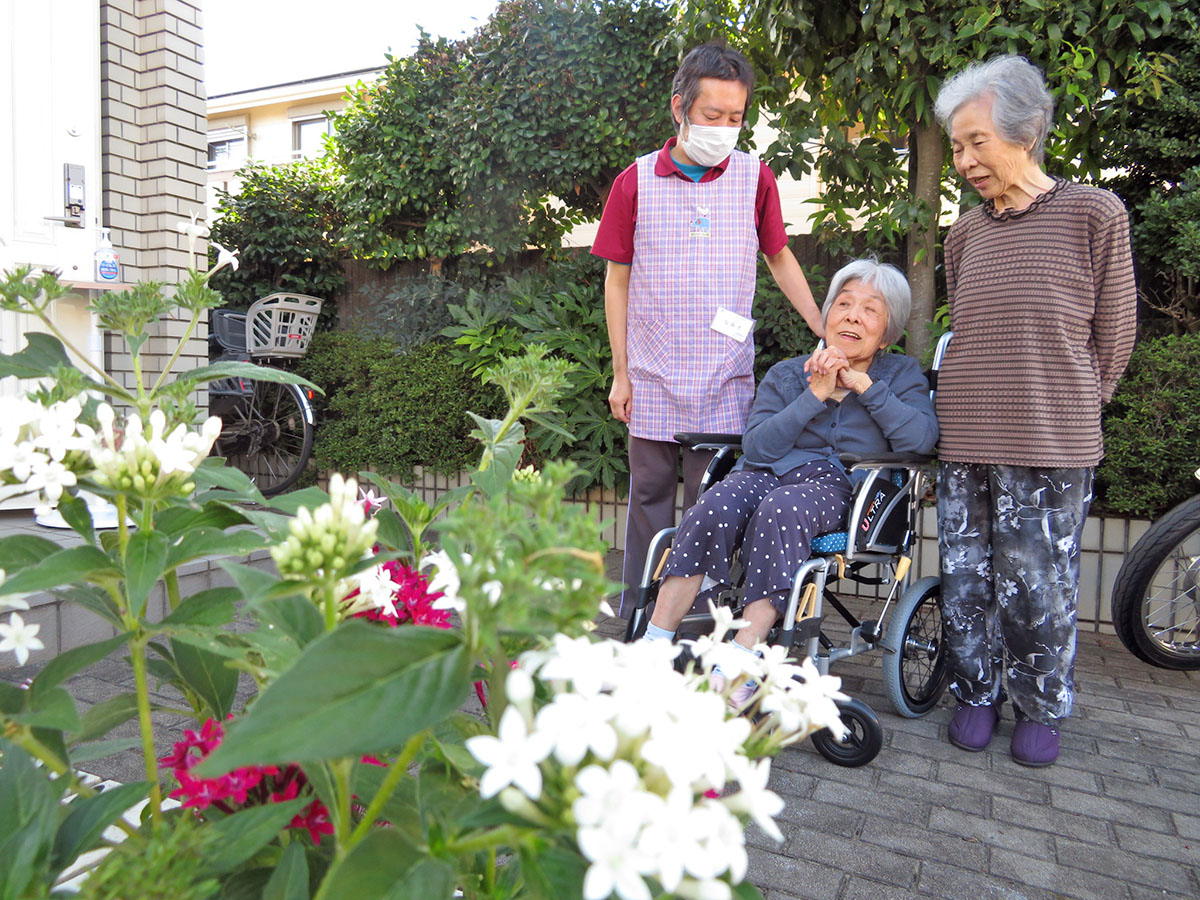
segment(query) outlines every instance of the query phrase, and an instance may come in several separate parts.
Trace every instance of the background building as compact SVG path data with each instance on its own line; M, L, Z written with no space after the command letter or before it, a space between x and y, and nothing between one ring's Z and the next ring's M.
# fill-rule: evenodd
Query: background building
M9 138L0 141L0 270L22 265L55 270L75 289L51 310L57 327L95 363L131 387L135 376L122 338L102 333L86 306L100 291L120 286L96 283L94 260L102 227L108 227L121 265L120 284L152 279L172 285L190 264L186 240L174 223L203 210L206 137L200 0L8 0L0 4L0 134ZM169 319L161 322L143 354L146 379L156 378L185 324ZM28 315L0 311L0 352L13 353L24 347L24 334L35 326ZM205 331L190 339L178 365L186 369L208 362ZM0 393L10 394L23 389L13 378L0 380Z
M273 164L318 156L324 152L323 139L331 130L327 112L343 110L348 89L358 82L371 82L384 69L380 66L212 96L208 101L207 146L207 205L210 222L215 217L218 189L236 192L238 186L235 172L250 160Z

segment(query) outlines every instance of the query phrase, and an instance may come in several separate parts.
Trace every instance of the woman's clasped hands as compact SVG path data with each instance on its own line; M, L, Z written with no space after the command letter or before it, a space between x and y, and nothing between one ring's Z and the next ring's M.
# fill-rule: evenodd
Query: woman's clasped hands
M854 369L844 352L838 349L826 347L815 351L805 364L804 369L809 375L809 387L819 400L824 401L832 397L840 400L847 390L860 394L869 388L873 382L865 372Z

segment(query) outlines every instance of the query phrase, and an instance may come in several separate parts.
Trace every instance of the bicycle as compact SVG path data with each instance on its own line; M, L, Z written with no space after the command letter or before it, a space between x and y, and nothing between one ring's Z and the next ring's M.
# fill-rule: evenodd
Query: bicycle
M212 451L249 476L264 496L273 496L293 486L303 472L311 455L315 425L311 391L298 385L235 377L213 382L209 387L210 411L222 419L223 428ZM256 301L244 312L228 309L213 310L210 320L209 351L210 362L237 360L284 365L305 355L323 302L318 298L294 293L275 293Z
M1200 493L1179 504L1153 523L1126 555L1115 581L1111 603L1111 614L1116 633L1126 648L1141 660L1162 668L1181 670L1200 669ZM1200 468L1194 476L1200 478Z

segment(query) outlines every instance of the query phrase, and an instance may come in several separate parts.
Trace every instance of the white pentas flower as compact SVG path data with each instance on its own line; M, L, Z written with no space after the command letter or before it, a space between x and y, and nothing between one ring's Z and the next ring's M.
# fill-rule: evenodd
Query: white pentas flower
M783 746L778 717L765 716L759 724L730 712L724 695L710 689L703 669L679 674L671 664L677 650L662 642L627 644L556 635L549 647L524 653L508 682L512 701L502 716L497 735L469 738L467 748L486 768L479 785L484 797L498 796L507 810L543 828L566 822L587 865L583 889L584 900L644 900L664 893L707 900L729 900L747 870L744 828L752 820L773 837L782 837L773 819L782 809L782 800L766 787L771 765L747 754ZM754 662L765 681L799 710L811 699L821 701L831 686L816 674L774 655ZM794 691L771 680L785 677L802 690ZM794 675L811 675L803 685ZM735 627L731 615L721 627Z
M547 737L536 732L529 732L524 719L516 707L510 705L501 717L497 736L479 735L466 739L465 746L476 759L488 767L480 783L481 795L485 798L492 797L509 785L517 786L530 800L538 800L542 791L542 775L538 764L550 754L551 742Z
M189 221L177 221L174 228L187 237L190 256L195 254L197 241L208 236L210 232L208 227L202 222L198 221L199 211L193 209Z
M24 665L28 660L31 651L44 649L44 645L36 636L41 626L37 624L26 624L19 613L13 612L8 623L0 623L0 652L14 652L19 665Z
M435 609L447 609L459 613L466 609L466 602L460 597L461 579L454 563L446 551L440 550L426 556L419 562L418 569L423 570L431 565L434 569L428 588L430 594L441 592L442 596L431 605ZM471 558L468 554L463 554L463 563L468 564Z
M195 470L208 455L222 427L218 417L209 417L197 432L180 423L168 432L166 416L160 409L153 410L146 424L137 414L130 414L118 429L115 411L106 403L97 408L97 418L100 424L99 447L94 453L95 471L92 477L100 484L117 492L128 494L147 502L169 496L185 496L195 489L191 477Z
M344 600L342 606L343 615L354 615L374 609L378 609L391 616L397 616L395 604L397 586L390 572L381 564L370 567L346 579L351 591L358 590L357 594Z
M45 406L27 397L13 397L0 399L0 499L31 493L36 494L36 511L42 515L58 504L65 490L76 485L80 477L90 473L93 467L92 457L97 447L97 437L94 430L80 419L86 397L80 396Z
M329 582L343 579L347 571L373 549L379 523L374 519L368 519L357 497L358 486L356 481L336 473L331 476L329 488L330 501L312 511L303 506L290 523L288 538L271 548L271 554L282 577L292 580Z
M218 271L226 266L230 266L236 271L239 267L239 261L237 258L239 250L229 250L216 241L211 241L210 244L218 250L218 257L217 261L213 267L208 273L210 277Z

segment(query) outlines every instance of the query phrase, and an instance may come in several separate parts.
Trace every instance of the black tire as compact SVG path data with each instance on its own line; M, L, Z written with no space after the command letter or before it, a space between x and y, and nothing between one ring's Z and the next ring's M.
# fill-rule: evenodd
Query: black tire
M1144 661L1162 668L1181 670L1200 669L1200 494L1175 507L1154 523L1129 551L1117 575L1111 602L1111 614L1117 635L1129 651Z
M837 701L843 724L847 727L848 733L842 741L837 740L827 728L811 735L814 746L821 755L834 764L845 767L860 767L870 762L879 754L883 741L883 730L878 718L870 707L858 700Z
M909 585L891 613L883 646L882 674L885 691L897 713L909 719L924 716L938 704L948 681L948 664L940 606L940 580L936 577L926 577Z
M300 386L255 380L252 395L239 399L222 418L223 430L216 443L215 452L226 458L231 465L247 474L265 496L277 494L291 487L301 475L311 455L314 430L312 409Z

